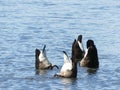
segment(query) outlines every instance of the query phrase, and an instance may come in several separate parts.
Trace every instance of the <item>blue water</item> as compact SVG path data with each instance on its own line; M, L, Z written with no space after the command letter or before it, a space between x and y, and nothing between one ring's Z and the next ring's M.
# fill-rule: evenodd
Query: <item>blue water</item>
M44 90L102 90L119 90L120 84L120 25L120 0L108 0L110 1L104 0L0 0L0 89L3 90L39 90L37 89ZM57 64L60 68L63 63L63 55L62 51L65 50L71 57L71 47L73 41L79 34L83 34L83 40L84 48L86 48L86 41L89 39L93 39L95 43L98 50L99 59L100 65L99 69L94 73L88 73L87 68L78 67L78 72L77 79L55 78L52 76L59 71L58 69L42 71L38 72L35 71L35 49L37 48L42 49L44 44L46 44L47 54L49 60L54 64Z

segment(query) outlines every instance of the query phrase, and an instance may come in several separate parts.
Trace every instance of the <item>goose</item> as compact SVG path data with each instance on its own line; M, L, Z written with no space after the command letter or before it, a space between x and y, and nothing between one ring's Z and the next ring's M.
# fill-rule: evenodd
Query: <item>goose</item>
M42 51L40 51L40 50L36 48L35 53L35 60L36 58L35 63L35 68L38 69L53 69L53 67L60 68L56 65L52 65L52 62L51 64L46 55L46 49L45 51L46 46L45 44Z
M85 54L83 58L80 62L80 66L84 67L93 68L98 68L99 66L98 55L96 46L94 45L94 41L90 39L87 41L87 48Z
M76 78L77 76L77 63L74 59L73 61L74 58L73 57L71 58L70 59L65 51L63 51L64 55L64 63L59 73L57 73L53 76L58 77L71 78Z
M72 55L77 61L81 61L84 56L85 51L84 50L82 42L82 35L79 35L77 41L76 38L73 42L72 47Z

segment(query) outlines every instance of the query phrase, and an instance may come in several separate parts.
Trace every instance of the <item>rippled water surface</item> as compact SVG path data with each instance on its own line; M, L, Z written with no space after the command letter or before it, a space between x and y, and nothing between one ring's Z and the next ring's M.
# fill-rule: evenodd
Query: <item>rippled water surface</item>
M120 87L120 28L120 0L108 0L110 1L104 0L0 0L0 89L4 90L8 89L9 90L31 90L35 89L46 90L109 90L118 90ZM84 48L86 48L86 41L89 39L93 39L95 43L98 50L99 59L100 65L99 69L94 73L89 73L89 69L88 71L87 68L83 68L78 66L78 72L77 79L55 78L52 76L59 71L58 69L41 71L37 72L35 70L35 49L37 48L42 49L44 44L46 44L47 54L49 60L54 64L57 64L60 68L63 63L63 55L62 51L65 50L71 57L71 46L73 41L79 34L83 34L83 40Z

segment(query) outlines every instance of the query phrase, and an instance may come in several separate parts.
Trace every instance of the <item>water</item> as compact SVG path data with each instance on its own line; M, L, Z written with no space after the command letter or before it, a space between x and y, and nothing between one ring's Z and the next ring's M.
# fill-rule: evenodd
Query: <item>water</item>
M78 0L35 0L0 0L0 89L4 90L8 89L9 90L24 90L28 89L31 90L35 89L35 90L39 89L44 90L85 90L118 90L120 86L120 53L119 49L120 41L120 1L118 0ZM86 41L89 39L93 39L95 43L98 50L99 59L100 65L99 69L94 73L89 74L87 68L78 67L78 74L77 79L55 78L52 76L56 73L60 71L56 69L37 72L36 73L34 65L35 61L35 49L37 48L42 49L44 44L46 44L47 54L49 60L54 64L57 64L60 68L63 63L63 55L62 51L65 50L71 57L71 46L73 41L79 34L83 34L83 40L84 48L86 48Z

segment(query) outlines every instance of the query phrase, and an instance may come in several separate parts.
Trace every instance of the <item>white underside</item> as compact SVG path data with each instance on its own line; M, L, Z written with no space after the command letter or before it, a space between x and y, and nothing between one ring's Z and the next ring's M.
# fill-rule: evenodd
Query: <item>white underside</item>
M88 53L88 49L87 48L85 54L83 58L80 62L80 66L84 66L84 60Z
M84 59L86 57L88 53L88 49L87 48L84 56Z
M68 70L72 70L72 62L70 58L64 54L64 63L61 69L61 72L64 72Z
M84 51L83 44L78 41L78 44L81 50Z
M40 62L44 62L46 65L51 63L49 62L47 57L45 53L44 53L42 50L39 56L39 58Z

